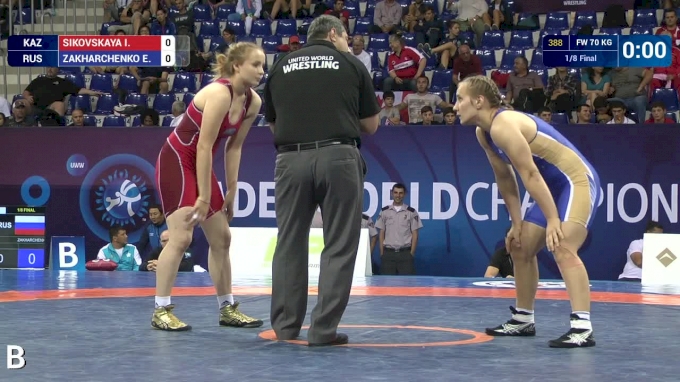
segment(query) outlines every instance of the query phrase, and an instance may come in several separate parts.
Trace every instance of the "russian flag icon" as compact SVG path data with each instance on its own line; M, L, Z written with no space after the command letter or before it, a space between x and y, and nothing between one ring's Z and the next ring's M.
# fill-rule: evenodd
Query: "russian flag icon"
M15 235L20 236L45 236L45 216L19 216L15 216Z

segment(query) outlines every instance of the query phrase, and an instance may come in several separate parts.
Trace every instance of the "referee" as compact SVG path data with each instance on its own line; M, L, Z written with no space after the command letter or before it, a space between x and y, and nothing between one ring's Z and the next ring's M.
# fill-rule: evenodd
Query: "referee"
M308 294L308 248L310 227L317 205L321 207L322 215L332 217L323 221L325 247L321 255L317 305L312 312L308 336L309 346L340 345L348 343L348 336L336 331L348 303L360 234L363 204L363 187L366 165L359 151L361 132L374 134L379 126L379 109L370 75L364 65L348 51L348 36L342 22L334 16L322 15L313 21L308 30L308 42L303 48L289 53L272 66L265 89L265 117L271 128L278 153L275 168L275 206L278 229L278 239L272 266L271 325L279 340L291 340L298 337L306 314Z

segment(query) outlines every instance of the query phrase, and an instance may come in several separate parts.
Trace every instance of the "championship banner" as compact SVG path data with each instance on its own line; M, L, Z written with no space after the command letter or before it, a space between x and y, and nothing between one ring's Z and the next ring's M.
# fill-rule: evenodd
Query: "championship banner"
M583 11L604 12L609 7L613 5L621 5L626 10L634 9L634 0L548 0L516 0L515 3L514 11L519 13L524 12L535 14L544 14L554 12L579 12Z

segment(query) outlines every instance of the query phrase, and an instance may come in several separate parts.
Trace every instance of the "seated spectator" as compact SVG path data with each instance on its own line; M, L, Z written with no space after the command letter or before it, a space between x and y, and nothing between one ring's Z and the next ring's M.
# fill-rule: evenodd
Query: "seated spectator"
M164 94L168 93L169 89L168 77L170 68L158 67L130 67L130 74L138 80L140 84L140 94Z
M576 75L570 73L567 67L558 67L555 74L549 77L547 86L545 90L545 95L548 100L548 104L551 110L561 113L570 113L574 108L574 104L576 100L579 87L579 83Z
M403 21L406 28L408 32L413 33L415 32L414 28L423 20L426 9L426 5L423 0L413 0L409 5L408 9L403 17Z
M11 114L10 109L10 105L6 98L0 97L0 114L5 114L3 115L8 116Z
M608 123L613 119L612 115L608 101L605 97L597 97L593 102L593 108L596 114L595 118L597 123L604 124Z
M444 118L444 123L447 125L451 126L455 124L456 118L456 114L453 108L447 108L443 110Z
M151 15L149 9L144 9L142 0L130 0L126 6L121 9L118 21L123 25L112 25L108 27L108 31L109 35L115 35L118 30L123 30L128 35L138 35L139 29L149 21Z
M297 19L303 17L302 5L300 0L275 0L270 16L270 20L281 19Z
M617 279L620 281L629 281L640 282L642 275L643 258L642 256L644 239L638 239L631 242L626 254L626 263L622 272ZM645 233L663 233L663 226L657 222L651 221L646 225Z
M184 102L180 101L175 101L172 105L172 114L174 118L170 124L170 127L174 127L178 126L183 117L186 110L186 105Z
M477 46L480 46L482 37L485 31L490 30L492 22L488 12L489 10L489 6L486 0L478 0L454 1L448 0L448 8L453 14L457 14L458 16L455 20L459 22L461 30L464 32L470 30L474 32L476 38L475 42Z
M401 121L401 116L400 112L398 108L394 106L395 97L393 91L388 91L383 93L383 101L384 105L379 115L379 119L382 121L384 117L389 124L397 125L401 125L405 124Z
M424 44L426 44L430 47L434 46L435 47L439 46L444 38L445 28L443 22L436 18L435 11L431 5L426 5L424 16L414 27L415 35L419 46L424 48Z
M534 113L541 107L545 105L546 101L544 86L542 80L538 74L528 70L528 60L523 56L517 56L514 61L514 70L509 77L506 89L507 90L506 97L511 103L514 109L529 113Z
M349 25L349 20L350 16L349 12L345 9L345 5L344 0L335 0L334 4L334 8L326 11L325 14L332 15L336 17L342 21L344 25L347 32L349 33L350 30Z
M415 49L406 45L400 32L389 36L389 43L392 51L387 58L387 66L389 76L384 79L383 86L383 91L399 90L404 91L412 91L416 89L415 79L420 77L424 73L426 65L426 59Z
M60 116L64 116L66 112L66 106L64 100L67 95L84 94L94 96L102 95L103 93L80 87L71 81L67 79L59 77L59 68L53 67L48 67L45 72L45 76L34 78L28 85L23 93L23 98L29 102L25 105L30 108L32 105L34 110L30 110L31 114L38 115L48 109L56 111Z
M139 267L139 271L148 271L155 272L157 267L157 263L163 248L167 243L169 239L169 230L164 230L160 235L160 245L152 250L146 259ZM193 272L194 266L191 252L187 251L184 254L179 265L179 272Z
M548 123L552 123L552 112L550 108L544 106L544 107L539 108L538 112L537 110L538 117Z
M484 276L486 278L493 278L497 277L508 278L514 278L514 267L512 259L510 255L507 251L505 245L501 245L494 253L486 270Z
M245 22L245 31L248 36L251 33L253 20L259 19L261 15L262 9L262 0L238 0L236 8L236 12L228 16L229 21L241 21L241 20Z
M393 34L400 30L400 27L402 19L403 11L400 3L395 0L384 0L377 2L374 12L374 17L371 32L374 33L386 33Z
M656 101L651 104L651 114L650 118L645 121L646 124L661 123L666 124L670 124L677 123L673 119L666 116L666 107L664 103L660 101Z
M86 123L84 116L84 112L80 109L74 109L71 114L71 116L72 122L67 126L76 127L81 127L90 126L90 125Z
M438 54L439 56L440 67L444 69L449 69L451 64L458 56L458 49L461 45L466 44L471 48L474 47L474 42L464 37L460 36L460 24L454 20L450 20L448 23L448 35L445 41L443 41L440 45L433 47L428 43L426 43L418 47L428 58L433 54Z
M352 39L351 50L355 57L361 61L366 67L369 73L372 73L372 63L370 54L364 50L365 42L363 36L359 35L355 35Z
M627 109L624 103L620 101L609 101L609 107L613 117L607 124L636 124L636 122L626 116Z
M167 11L161 8L156 11L156 20L151 24L150 31L152 35L177 35L177 30L175 25L172 21L168 20Z
M615 68L610 73L611 81L609 101L618 101L623 102L627 109L636 113L640 122L645 118L648 101L648 93L647 86L652 80L653 73L651 69L637 68L627 68Z
M506 0L494 0L490 7L488 12L490 16L492 25L491 28L493 30L507 30L512 29L513 21L513 13L507 4Z
M126 230L122 227L118 226L114 226L109 231L110 238L111 242L100 249L97 255L97 259L104 260L108 260L116 262L118 266L116 270L121 271L138 271L142 261L141 257L136 247L128 243L128 238Z
M188 42L190 46L184 46L183 44L184 39L179 39L177 45L177 50L181 50L194 52L203 50L203 47L198 48L195 32L195 18L193 13L193 9L188 9L187 4L184 0L175 0L175 7L176 11L171 14L171 19L177 30L177 34L189 37Z
M609 89L611 85L611 79L604 67L594 67L585 69L585 74L581 78L581 94L582 96L581 103L585 103L594 106L593 101L598 97L609 97Z
M451 103L453 103L453 99L456 93L458 84L467 77L477 75L483 75L484 73L481 61L479 57L472 53L470 46L466 44L459 45L458 51L459 55L453 62L452 83L449 90Z
M9 120L5 122L6 126L11 127L27 127L36 126L37 122L34 117L28 114L27 100L21 99L17 99L12 106L12 116Z
M408 109L409 120L409 124L417 124L422 121L421 111L424 106L429 106L433 110L437 107L443 108L452 107L452 105L445 101L437 94L433 94L429 92L429 78L423 74L417 80L417 92L408 94L404 97L401 104L397 105L398 110Z
M575 123L578 124L591 124L592 117L592 109L590 105L584 104L582 104L577 107L577 115Z
M156 127L160 126L159 121L160 123L160 118L159 113L155 110L150 108L146 108L140 115L141 123L143 127Z
M421 121L414 124L417 125L438 125L442 124L434 120L434 110L429 106L423 106L420 111L420 115Z
M671 9L667 9L664 13L664 18L662 24L660 28L656 30L655 34L660 35L665 34L670 36L673 41L675 46L680 47L680 29L677 24L678 21L676 7Z

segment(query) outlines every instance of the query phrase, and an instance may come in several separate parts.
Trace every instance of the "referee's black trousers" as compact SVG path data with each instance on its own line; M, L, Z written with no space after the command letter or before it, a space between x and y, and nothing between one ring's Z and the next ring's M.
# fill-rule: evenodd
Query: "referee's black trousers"
M325 246L321 255L317 305L312 312L308 340L314 343L326 343L335 339L338 326L349 300L360 234L363 203L363 187L365 171L365 163L358 149L351 145L332 145L313 149L279 153L276 160L275 179L275 206L278 229L278 239L272 266L271 324L279 340L289 340L298 337L306 314L308 294L308 259L310 227L317 205L321 205Z

